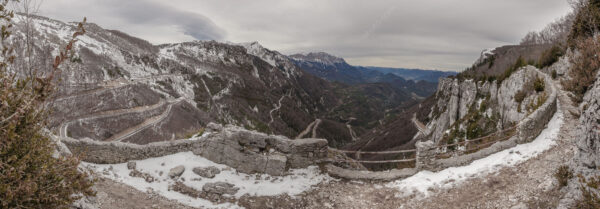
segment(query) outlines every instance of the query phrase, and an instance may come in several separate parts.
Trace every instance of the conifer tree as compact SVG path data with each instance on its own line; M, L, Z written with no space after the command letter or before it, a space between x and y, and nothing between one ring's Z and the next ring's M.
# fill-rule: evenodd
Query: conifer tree
M51 66L52 72L43 74L19 74L15 71L14 60L23 58L14 55L10 37L12 29L11 20L14 16L14 12L8 10L7 5L16 0L0 0L0 143L0 208L67 208L74 201L78 199L83 195L94 195L91 187L93 182L88 175L78 169L79 161L75 156L53 156L55 149L55 144L44 131L47 123L47 112L45 105L54 88L53 83L57 80L60 64L68 59L69 52L73 50L76 37L86 32L81 22L72 38L55 59Z

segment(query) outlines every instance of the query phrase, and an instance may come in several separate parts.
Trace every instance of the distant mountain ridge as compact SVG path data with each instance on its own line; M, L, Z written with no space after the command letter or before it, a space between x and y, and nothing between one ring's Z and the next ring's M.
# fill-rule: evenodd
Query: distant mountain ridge
M437 83L439 80L439 78L443 78L459 74L457 73L459 72L449 71L425 70L419 69L394 68L380 67L367 66L363 67L358 67L366 70L372 70L386 74L393 74L408 80L420 81L420 80Z
M447 73L441 73L435 71L431 72L424 70L420 70L417 72L410 71L404 74L390 70L389 72L377 69L371 69L368 67L353 66L349 64L342 58L337 57L324 52L315 52L317 53L295 54L289 56L294 63L305 71L318 77L331 81L338 82L350 85L377 83L386 83L410 94L415 94L420 97L427 97L434 93L437 86L437 76L441 76L450 75ZM406 79L406 77L413 78L420 78L418 79Z

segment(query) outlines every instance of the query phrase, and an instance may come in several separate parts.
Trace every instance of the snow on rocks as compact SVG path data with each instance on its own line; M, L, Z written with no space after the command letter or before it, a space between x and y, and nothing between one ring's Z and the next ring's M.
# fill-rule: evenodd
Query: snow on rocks
M484 62L490 57L495 55L494 50L496 49L483 49L481 53L479 58L478 59L474 64L474 65L478 65L483 63Z
M207 183L202 187L202 191L215 194L222 195L224 194L233 195L238 192L239 188L236 187L232 184L224 182L216 182L214 183Z
M401 191L404 191L406 195L414 193L419 193L425 196L429 195L430 190L436 188L450 188L470 178L474 178L497 172L500 168L508 166L514 166L534 157L556 145L556 140L561 127L563 123L563 112L559 110L552 118L547 126L537 138L530 143L518 145L514 147L491 155L482 159L474 161L470 164L465 166L448 168L438 172L422 171L408 178L388 183L386 187L396 188Z
M210 167L197 167L192 170L194 173L202 177L209 178L214 178L215 176L221 172L217 167L213 166L208 166Z
M285 194L292 196L301 194L301 193L311 189L318 184L325 182L329 182L332 178L326 175L320 173L319 167L313 166L303 169L293 169L289 170L289 175L285 176L272 176L265 174L249 174L239 173L234 169L225 165L215 163L204 158L193 154L192 152L184 152L176 154L136 161L136 170L149 175L154 178L154 181L148 183L144 178L134 177L129 175L131 170L127 170L127 163L115 164L94 164L82 162L82 166L87 167L102 177L117 181L133 187L143 192L151 191L169 199L175 200L183 204L194 207L213 208L240 208L232 203L226 203L216 204L206 199L191 196L175 191L169 189L169 187L178 183L184 185L197 191L203 191L205 185L209 183L223 182L230 184L239 189L232 197L239 199L242 195L261 196L275 196ZM203 168L212 166L221 171L212 178L199 178L195 172L183 172L179 178L172 179L167 175L160 175L163 173L168 173L175 162L186 169L191 169L199 167Z

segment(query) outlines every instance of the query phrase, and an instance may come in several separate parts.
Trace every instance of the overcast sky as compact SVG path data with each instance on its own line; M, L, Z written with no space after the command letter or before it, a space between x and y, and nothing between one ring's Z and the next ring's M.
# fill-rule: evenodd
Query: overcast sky
M88 20L108 29L116 29L158 44L197 40L213 40L239 42L259 41L265 47L287 54L302 52L323 51L345 58L349 63L357 65L452 70L461 70L471 65L483 49L517 43L528 31L541 29L548 23L570 11L566 0L286 0L46 0L41 7L41 15L65 21L79 21L85 15Z

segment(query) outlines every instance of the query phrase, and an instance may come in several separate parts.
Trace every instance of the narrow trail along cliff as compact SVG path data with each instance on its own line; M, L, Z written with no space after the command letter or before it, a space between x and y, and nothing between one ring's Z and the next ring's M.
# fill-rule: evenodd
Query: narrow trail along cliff
M554 146L548 150L520 164L500 168L497 172L477 176L461 182L450 188L434 189L429 189L427 195L417 193L409 194L394 188L387 187L385 183L375 183L352 181L333 181L324 183L314 190L308 192L295 200L284 200L280 197L266 198L257 198L254 203L246 206L248 208L259 208L266 205L277 205L281 207L318 208L554 208L558 203L560 194L558 183L553 175L559 167L572 159L575 148L574 136L578 122L577 118L569 113L577 111L564 91L559 90L559 111L555 114L561 114L564 118Z
M577 112L565 91L559 90L559 110L565 118L556 140L557 145L535 157L513 167L506 167L501 169L496 173L467 181L455 188L439 191L425 199L420 200L407 198L403 208L555 208L558 203L560 194L556 179L554 175L560 166L565 164L573 158L576 147L575 143L576 129L579 123L578 119L569 112Z

